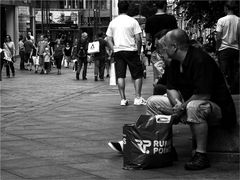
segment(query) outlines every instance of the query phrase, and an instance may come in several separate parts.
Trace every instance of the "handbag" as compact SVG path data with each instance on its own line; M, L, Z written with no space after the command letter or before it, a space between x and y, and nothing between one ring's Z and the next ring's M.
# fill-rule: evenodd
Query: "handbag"
M114 85L112 86L116 85L116 76L115 67L115 63L111 63L110 68L110 82L109 80L110 85Z
M61 64L63 67L67 67L68 65L67 60L65 56L63 56Z
M10 62L14 62L12 63L16 62L16 57L13 56L13 50L7 45L9 44L4 43L4 44L7 48L9 50L6 50L11 53L11 55L10 57L8 52L7 54L6 51L4 51L5 57L4 59Z
M172 165L174 158L173 154L172 139L172 125L173 121L171 117L172 116L160 115L153 116L149 115L141 115L136 123L128 124L123 125L123 169L127 170L136 169L146 169L163 167Z
M92 41L94 42L89 42L88 45L88 52L87 50L88 54L90 54L99 53L100 51L100 46L99 41Z

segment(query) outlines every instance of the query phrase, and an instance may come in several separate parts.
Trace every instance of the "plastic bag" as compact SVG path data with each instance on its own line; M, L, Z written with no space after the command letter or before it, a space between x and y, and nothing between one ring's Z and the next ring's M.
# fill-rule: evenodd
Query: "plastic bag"
M110 68L110 83L109 81L110 85L116 85L116 80L115 67L115 63L111 63Z
M99 41L92 41L94 42L89 42L88 47L88 54L90 54L99 53L100 51L100 45Z
M129 170L132 169L143 169L156 168L168 166L172 165L173 160L172 149L172 123L171 116L159 115L155 116L145 115L141 115L135 124L125 124L123 127L123 169Z

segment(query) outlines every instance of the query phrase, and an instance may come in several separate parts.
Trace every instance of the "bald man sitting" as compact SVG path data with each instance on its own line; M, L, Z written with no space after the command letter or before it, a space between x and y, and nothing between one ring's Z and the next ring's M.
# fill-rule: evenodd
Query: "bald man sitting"
M173 114L180 119L182 123L185 123L190 126L193 141L193 154L191 160L185 164L185 170L200 170L210 167L210 163L207 154L207 148L208 126L219 125L219 124L226 128L230 128L234 126L236 122L236 114L233 101L222 74L214 60L205 52L201 48L197 48L190 45L188 36L184 30L176 29L167 33L164 38L165 49L168 57L172 59L167 76L167 94L162 96L156 95L149 97L147 101L147 114L153 115L162 114L168 115Z

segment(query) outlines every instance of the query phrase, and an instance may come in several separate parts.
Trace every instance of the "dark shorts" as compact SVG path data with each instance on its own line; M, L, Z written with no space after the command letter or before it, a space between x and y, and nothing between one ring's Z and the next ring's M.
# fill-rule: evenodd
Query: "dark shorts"
M119 78L126 78L126 71L128 65L131 75L133 80L134 79L135 80L143 77L143 71L142 62L140 61L140 57L137 52L138 51L122 51L114 53L114 57L116 64L115 63L116 73L116 77Z
M42 66L44 65L44 60L43 55L39 55L39 65Z
M32 58L30 58L30 53L25 53L25 62L28 63L33 63Z

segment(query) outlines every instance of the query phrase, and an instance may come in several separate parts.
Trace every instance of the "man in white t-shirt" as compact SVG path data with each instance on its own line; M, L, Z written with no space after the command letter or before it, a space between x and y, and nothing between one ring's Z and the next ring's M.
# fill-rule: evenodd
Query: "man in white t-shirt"
M118 4L119 12L119 16L112 20L109 25L106 33L109 44L114 53L114 57L116 64L115 64L118 87L121 98L120 106L124 106L128 105L128 101L125 94L125 86L126 70L128 65L132 78L134 82L135 94L134 105L146 105L146 100L141 97L142 83L143 71L142 64L140 60L140 56L142 43L141 36L142 31L139 24L136 19L131 17L126 14L128 10L129 5L127 1L120 1Z
M238 7L237 2L231 1L230 1L225 4L224 9L227 15L223 17L218 20L216 29L217 35L217 42L216 47L218 52L218 56L220 67L225 76L226 79L229 87L232 94L239 94L239 56L240 44L239 40L240 36L240 19L238 16L234 15L234 9Z

